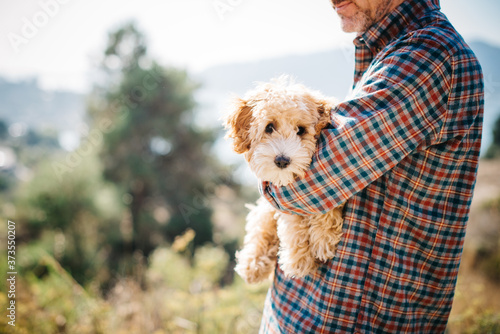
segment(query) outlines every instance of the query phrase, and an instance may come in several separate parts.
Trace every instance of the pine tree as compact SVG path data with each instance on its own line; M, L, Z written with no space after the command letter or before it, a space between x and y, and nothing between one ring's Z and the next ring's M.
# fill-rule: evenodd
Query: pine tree
M146 256L163 238L171 239L191 227L196 233L195 243L200 244L212 240L211 210L208 199L207 184L213 183L218 173L217 163L211 158L209 149L215 137L213 131L196 129L193 125L195 104L193 94L198 86L190 79L185 71L162 67L148 56L145 38L133 25L130 24L110 34L102 63L104 76L100 87L95 88L89 110L93 128L98 129L103 133L102 146L100 154L106 179L118 185L122 191L131 216L132 231L130 240L125 243L125 248L132 252L139 250ZM155 215L160 207L161 218Z

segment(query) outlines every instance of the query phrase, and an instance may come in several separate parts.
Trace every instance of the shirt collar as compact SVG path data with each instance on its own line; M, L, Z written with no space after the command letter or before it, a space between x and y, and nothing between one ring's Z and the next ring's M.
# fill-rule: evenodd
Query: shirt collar
M439 0L405 0L394 10L380 21L369 28L366 32L361 34L354 40L354 44L358 46L362 43L366 44L373 54L376 54L399 35L407 31L410 27L418 22L420 18L424 16L427 12L440 9Z

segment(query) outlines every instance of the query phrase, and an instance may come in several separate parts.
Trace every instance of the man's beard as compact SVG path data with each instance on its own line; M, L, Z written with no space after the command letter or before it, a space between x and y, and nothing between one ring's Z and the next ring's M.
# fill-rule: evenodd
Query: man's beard
M350 17L345 17L339 14L341 21L341 27L344 32L350 32L363 33L367 31L370 27L376 23L386 15L387 15L390 7L392 3L392 0L382 0L378 6L375 12L370 11L370 9L360 9L356 3L353 4L358 8L358 12L354 16ZM335 5L345 0L341 0L339 1L331 1Z
M352 17L345 17L340 14L341 22L341 26L343 31L348 33L352 32L361 33L365 32L372 24L372 20L369 15L369 11L367 10L364 11L360 10Z

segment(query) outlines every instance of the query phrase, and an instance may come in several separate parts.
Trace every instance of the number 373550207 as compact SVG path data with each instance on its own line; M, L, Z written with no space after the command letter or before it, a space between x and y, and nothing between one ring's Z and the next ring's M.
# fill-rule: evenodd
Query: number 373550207
M9 221L8 222L8 255L8 265L10 270L14 270L15 266L15 255L16 245L15 241L16 237L16 229L15 222Z

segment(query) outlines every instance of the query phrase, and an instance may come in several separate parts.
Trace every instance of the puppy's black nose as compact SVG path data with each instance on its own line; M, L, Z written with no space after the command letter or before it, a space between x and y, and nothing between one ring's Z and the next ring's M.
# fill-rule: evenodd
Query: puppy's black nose
M278 156L277 156L274 161L277 167L283 169L289 166L290 164L290 160L289 158L282 155Z

